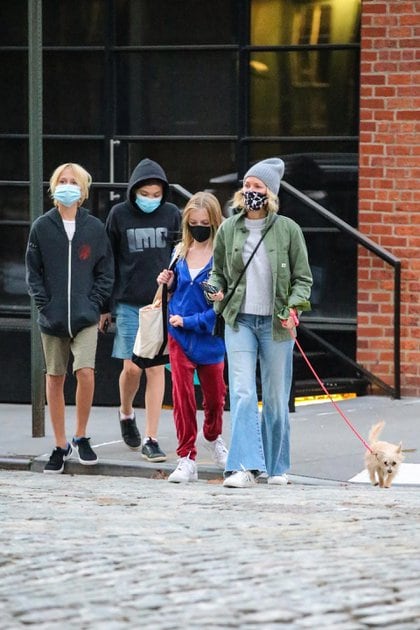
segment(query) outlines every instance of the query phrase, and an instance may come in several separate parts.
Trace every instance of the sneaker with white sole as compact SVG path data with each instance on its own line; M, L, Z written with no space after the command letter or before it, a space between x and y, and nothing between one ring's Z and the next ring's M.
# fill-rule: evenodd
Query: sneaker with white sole
M191 482L198 481L197 465L194 461L187 456L180 458L177 468L169 475L168 480L169 482L178 483L186 483Z
M143 458L152 463L163 462L167 459L166 455L161 449L157 440L148 437L144 443L142 447L141 453Z
M79 438L73 437L72 444L73 451L77 452L78 458L80 463L84 465L94 465L98 463L98 458L96 454L90 445L90 438L82 437Z
M73 450L71 445L67 443L67 448L55 447L43 471L45 473L54 473L59 474L64 471L64 465L65 461L71 457Z
M257 482L254 474L249 470L243 470L239 471L233 472L230 476L226 477L223 483L223 487L242 488L246 488L255 486Z
M281 475L269 476L266 482L270 485L286 485L290 482L289 481L287 474L283 474Z
M197 441L201 445L211 453L213 459L217 466L223 469L225 468L228 454L228 450L226 446L222 436L220 434L214 441L210 441L205 438L202 429L198 435Z
M128 447L133 450L137 450L141 444L141 436L136 423L135 413L132 418L121 419L121 412L118 412L118 415L120 423L121 433L123 440Z

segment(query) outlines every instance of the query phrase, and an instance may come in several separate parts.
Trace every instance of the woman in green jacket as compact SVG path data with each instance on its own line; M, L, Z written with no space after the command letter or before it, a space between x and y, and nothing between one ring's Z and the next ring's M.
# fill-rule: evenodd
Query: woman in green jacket
M242 189L235 194L232 202L239 212L223 222L216 235L213 268L210 283L220 290L210 297L215 300L215 311L223 313L229 374L230 409L232 426L230 447L225 472L224 486L241 488L255 486L257 475L267 472L269 484L287 485L287 472L290 467L290 453L288 405L292 380L293 340L298 312L308 310L312 278L305 241L300 227L291 219L278 215L278 192L284 171L284 161L271 157L252 166L245 175ZM257 359L259 360L262 388L262 413L260 419L256 382ZM239 275L255 250L254 255L238 283ZM264 239L256 246L264 234Z

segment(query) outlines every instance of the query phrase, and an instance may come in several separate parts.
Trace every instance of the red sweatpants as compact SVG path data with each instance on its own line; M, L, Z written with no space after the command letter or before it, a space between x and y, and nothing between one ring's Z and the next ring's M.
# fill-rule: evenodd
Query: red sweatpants
M203 396L204 423L203 428L204 437L210 441L214 441L222 432L223 414L226 391L226 386L224 380L224 361L216 364L198 365L189 360L178 343L169 334L169 350L172 379L172 391L174 420L177 434L178 444L177 453L180 458L188 456L195 461L197 452L196 448L197 428L197 407L194 386L194 371L197 370Z

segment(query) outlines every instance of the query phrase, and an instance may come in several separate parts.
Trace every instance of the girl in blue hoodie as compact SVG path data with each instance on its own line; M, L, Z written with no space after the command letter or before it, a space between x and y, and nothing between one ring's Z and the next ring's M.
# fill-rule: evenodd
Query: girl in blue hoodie
M214 460L219 467L224 468L227 456L227 450L221 435L226 389L224 378L224 360L225 348L223 339L213 335L216 318L212 303L207 301L201 283L209 278L213 261L213 239L222 220L220 205L215 196L207 192L197 192L188 202L183 212L182 229L182 241L177 247L178 260L173 271L164 269L157 278L159 283L167 283L170 295L168 308L169 316L169 349L172 378L172 390L174 418L178 441L177 453L180 459L177 467L171 474L168 480L175 483L194 481L198 479L196 461L197 421L196 414L197 410L194 386L194 373L197 372L203 395L204 423L199 436L199 442L211 452Z

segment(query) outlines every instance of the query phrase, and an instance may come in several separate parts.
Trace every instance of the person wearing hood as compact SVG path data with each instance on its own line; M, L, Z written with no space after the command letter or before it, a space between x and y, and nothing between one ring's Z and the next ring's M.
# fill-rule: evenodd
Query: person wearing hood
M44 469L44 473L62 473L67 460L75 450L82 465L95 465L98 459L86 436L86 431L94 393L94 372L100 314L105 310L112 290L114 278L114 267L111 248L104 226L98 218L92 216L81 204L88 198L91 175L79 164L67 163L57 167L50 178L50 189L54 207L34 221L31 227L26 254L26 279L29 292L38 310L38 320L46 367L46 396L56 445ZM67 440L65 426L65 406L64 387L70 352L73 356L73 371L77 380L76 397L76 426L71 445Z
M142 371L131 359L138 326L138 312L140 308L152 302L157 289L156 278L162 269L168 267L172 252L179 238L181 214L177 206L167 201L169 186L165 172L159 164L150 159L143 159L134 169L129 180L126 200L115 205L111 209L106 222L106 228L114 254L116 278L111 302L116 318L116 329L112 357L124 360L119 379L120 405L118 413L122 437L128 447L135 450L141 447L142 457L151 462L163 462L167 457L160 447L157 438L158 426L165 388L164 365L146 368L145 410L146 420L143 444L136 422L133 401L139 388ZM111 312L104 314L101 323L111 320Z

